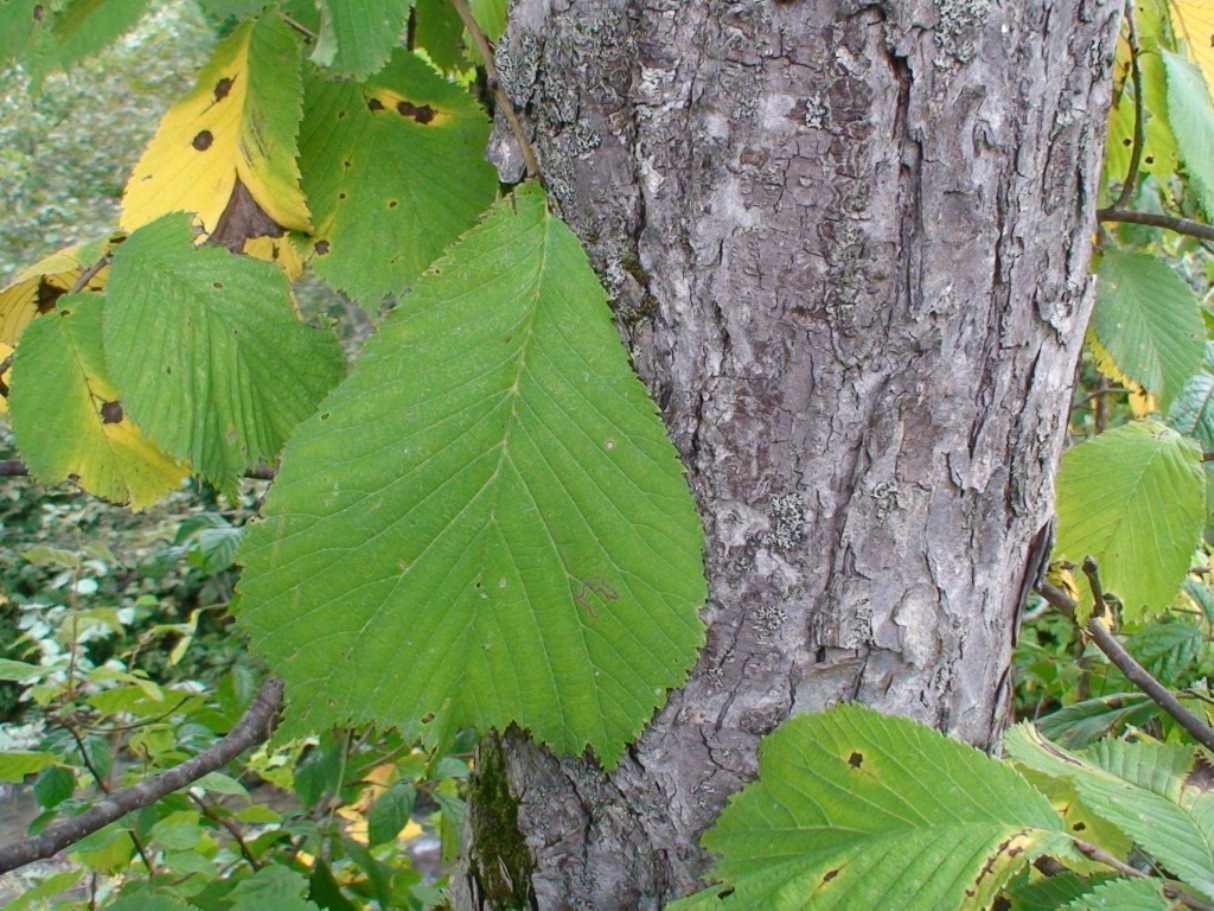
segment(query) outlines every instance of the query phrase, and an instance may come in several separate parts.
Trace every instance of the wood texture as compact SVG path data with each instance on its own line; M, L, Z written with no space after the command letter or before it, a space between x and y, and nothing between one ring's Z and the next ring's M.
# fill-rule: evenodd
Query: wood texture
M693 888L709 865L696 839L755 770L757 740L788 716L851 699L926 722L977 745L993 744L1006 722L1012 627L1030 542L1049 516L1076 363L1092 301L1089 265L1118 3L951 0L873 3L826 0L516 0L497 58L504 86L529 124L549 186L618 303L619 323L686 462L708 536L709 642L694 673L612 775L588 761L557 760L514 732L505 737L505 769L534 867L512 871L512 888L538 909L654 909ZM499 907L476 872L495 823L474 809L454 902L459 909ZM493 152L506 180L521 166L506 131L498 129Z

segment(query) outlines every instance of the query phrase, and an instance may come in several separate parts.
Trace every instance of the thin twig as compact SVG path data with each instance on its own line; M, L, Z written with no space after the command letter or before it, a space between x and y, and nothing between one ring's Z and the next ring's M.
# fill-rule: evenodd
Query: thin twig
M1135 0L1126 0L1125 11L1131 55L1131 76L1135 94L1135 114L1133 144L1128 172L1118 197L1111 207L1114 211L1124 209L1137 186L1142 154L1145 140L1143 90L1142 76L1139 61L1140 49L1136 21Z
M533 148L527 137L517 113L504 87L501 83L495 63L494 52L487 37L476 20L465 0L449 0L475 43L484 64L488 85L493 93L499 107L504 113L511 131L522 152L527 174L543 183L543 175Z
M282 19L290 28L314 42L316 41L318 35L291 17L283 14Z
M273 729L275 716L282 701L283 682L269 677L235 727L224 737L198 755L148 780L109 795L85 812L55 825L39 835L18 842L0 846L0 873L5 873L32 862L48 858L129 813L150 805L166 795L189 785L232 760L243 751L264 741Z
M1097 646L1126 677L1147 695L1200 743L1208 749L1214 750L1214 730L1186 709L1172 693L1157 680L1130 655L1105 626L1095 619L1090 619L1086 627L1087 632ZM1074 620L1077 602L1060 589L1046 582L1037 587L1038 593L1067 616Z
M107 252L95 262L81 273L71 287L68 294L76 294L81 292L88 284L105 266L109 264L112 257L111 253Z
M1136 878L1145 878L1149 875L1126 863L1118 858L1095 846L1077 838L1074 842L1076 849L1090 859L1109 866L1126 876Z
M251 852L243 837L242 831L231 820L221 816L205 801L193 793L189 793L190 799L197 805L204 816L222 827L230 834L237 844L242 855L254 871L258 871L262 865Z
M1181 234L1214 241L1214 227L1201 222L1174 216L1141 212L1111 207L1097 211L1097 219L1101 222L1115 222L1132 223L1164 228Z

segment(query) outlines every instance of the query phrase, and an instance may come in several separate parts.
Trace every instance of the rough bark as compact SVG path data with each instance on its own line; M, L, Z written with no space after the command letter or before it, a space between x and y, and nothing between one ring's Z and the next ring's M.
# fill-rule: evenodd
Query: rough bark
M548 184L618 302L620 324L683 456L707 529L708 643L693 674L610 775L592 761L555 758L512 731L495 754L512 796L505 817L472 805L463 869L453 885L458 908L502 908L521 900L543 909L654 909L692 889L709 865L697 841L727 798L755 774L758 739L787 717L851 699L918 719L980 746L993 745L1007 720L1009 655L1029 544L1049 515L1076 362L1092 300L1088 266L1118 3L966 0L871 3L825 0L516 0L497 55L504 85L531 125ZM495 843L524 841L530 858L509 869ZM516 155L503 135L496 153L506 178L517 175Z

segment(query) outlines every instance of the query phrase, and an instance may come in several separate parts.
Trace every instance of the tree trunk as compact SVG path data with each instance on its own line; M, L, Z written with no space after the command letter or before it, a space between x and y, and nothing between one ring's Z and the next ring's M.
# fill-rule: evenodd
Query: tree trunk
M556 758L515 731L487 744L471 802L463 866L452 885L457 908L654 909L693 889L710 864L697 842L730 795L755 775L758 740L788 716L851 700L917 719L980 746L995 744L1008 717L1010 655L1030 544L1052 511L1054 470L1063 444L1069 398L1092 298L1089 261L1119 5L1114 0L1002 3L985 0L516 0L498 55L502 83L531 125L548 185L618 303L619 323L684 459L707 531L708 643L692 676L610 775L593 761ZM516 177L515 151L500 130L496 155L507 179Z

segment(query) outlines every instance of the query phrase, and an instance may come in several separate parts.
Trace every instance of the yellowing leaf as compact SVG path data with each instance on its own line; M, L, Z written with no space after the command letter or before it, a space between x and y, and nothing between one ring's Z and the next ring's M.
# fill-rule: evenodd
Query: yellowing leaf
M102 344L103 299L93 294L63 297L55 317L37 322L27 330L15 359L11 418L20 451L34 477L45 483L72 479L90 493L140 509L153 503L177 486L187 473L186 468L151 443L125 413L118 394L106 373Z
M1173 22L1177 33L1188 45L1189 56L1198 64L1210 93L1214 96L1214 5L1207 0L1172 0Z
M275 263L280 266L289 281L294 281L302 275L306 262L288 234L280 237L262 236L252 237L245 241L241 252L261 260Z
M59 251L18 273L10 284L0 291L0 343L13 347L28 324L37 316L54 309L57 299L71 288L85 269L92 265L104 255L108 246L107 239L83 245L73 245ZM89 290L104 289L109 267L105 266L86 283Z
M167 112L126 186L121 224L130 231L172 211L196 212L206 232L215 233L226 219L242 222L235 232L241 239L258 235L281 236L286 229L310 230L310 217L299 183L296 142L301 111L301 84L298 36L274 15L242 25L218 47L200 74L197 86Z
M1117 365L1108 351L1093 334L1089 333L1088 342L1092 350L1096 368L1107 378L1121 385L1129 391L1129 403L1134 416L1141 418L1159 411L1157 399L1140 384L1126 376Z

